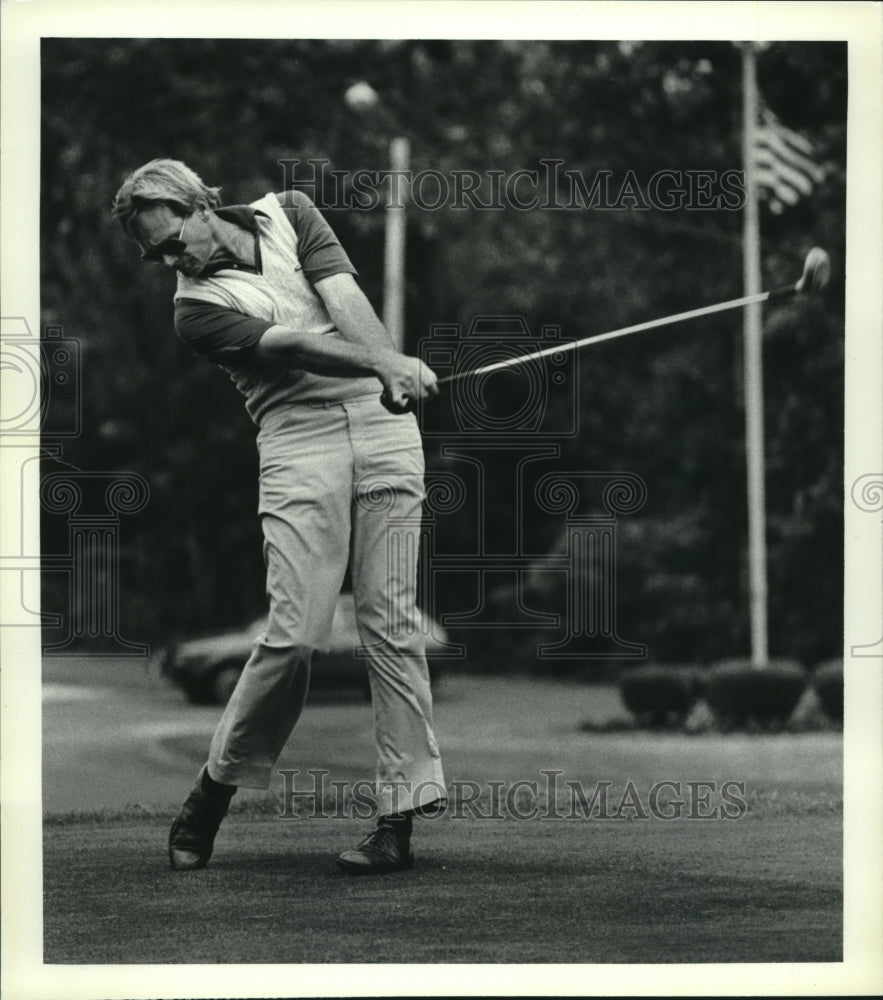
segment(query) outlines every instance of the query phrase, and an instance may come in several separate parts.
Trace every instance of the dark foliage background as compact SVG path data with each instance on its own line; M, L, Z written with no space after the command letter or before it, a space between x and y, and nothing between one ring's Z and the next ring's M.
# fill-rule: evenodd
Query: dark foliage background
M541 159L561 159L564 169L648 178L657 170L741 169L741 55L731 43L277 41L126 39L45 39L42 52L42 323L59 325L83 346L83 434L64 445L64 460L82 469L140 472L150 484L150 503L122 526L120 614L124 634L153 642L248 621L263 607L263 570L256 510L255 433L227 376L191 355L171 329L173 275L143 266L108 212L113 195L129 170L158 155L181 158L234 203L283 187L282 159L326 158L333 170L384 169L391 135L411 138L414 171L535 169ZM740 313L730 313L592 349L580 359L579 435L561 438L561 455L542 470L628 470L646 481L647 503L618 524L618 622L623 637L647 644L650 657L694 663L748 652L748 619ZM829 175L817 194L779 216L763 212L763 287L792 283L809 246L825 245L834 260L834 280L820 299L784 301L766 312L765 379L771 654L813 662L840 653L842 628L842 524L846 46L838 43L780 43L758 54L759 89L783 122L812 139ZM741 295L741 213L737 211L460 211L410 212L408 238L407 349L413 353L435 323L468 324L478 314L520 314L534 332L551 323L574 338ZM382 295L383 212L326 212L361 273L362 285L379 311ZM508 629L466 635L475 668L506 668L524 661L535 637ZM484 506L501 540L515 530L516 504L503 450L488 457ZM477 522L475 505L438 519L439 551L463 551ZM523 522L525 552L554 553L563 545L561 522L538 517ZM564 581L529 573L524 599L541 610L564 611ZM436 612L463 610L475 598L455 577L440 581ZM342 96L358 80L368 80L382 99L376 108L358 114ZM515 601L514 584L501 579L488 596L488 622ZM47 572L43 592L47 611L64 607L66 583ZM429 430L454 426L449 394L425 418ZM549 397L549 426L569 426L569 398ZM452 469L436 435L425 444L430 470ZM44 552L56 544L59 527L44 515ZM502 376L488 391L502 395L512 387Z

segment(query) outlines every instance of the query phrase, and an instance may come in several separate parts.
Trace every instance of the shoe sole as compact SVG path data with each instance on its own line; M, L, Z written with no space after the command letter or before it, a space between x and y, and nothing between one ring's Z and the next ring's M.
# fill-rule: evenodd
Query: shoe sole
M382 866L367 866L351 863L338 858L336 862L339 868L351 875L360 876L386 874L390 874L411 869L414 865L414 857L398 865Z
M199 859L196 863L186 864L180 864L176 862L172 848L169 851L169 858L171 870L178 872L184 872L201 870L207 866L209 858Z

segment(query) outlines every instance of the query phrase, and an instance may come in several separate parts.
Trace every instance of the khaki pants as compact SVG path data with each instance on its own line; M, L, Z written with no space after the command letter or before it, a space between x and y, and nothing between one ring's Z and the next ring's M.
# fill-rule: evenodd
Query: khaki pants
M350 559L357 621L371 684L378 758L376 775L380 815L415 808L443 797L444 777L432 726L432 706L422 631L416 603L416 545L423 492L423 452L414 415L391 415L374 396L337 404L293 406L270 414L259 431L261 517L270 611L266 633L258 639L214 735L208 761L209 776L223 783L260 788L268 787L275 764L304 706L314 652L327 647L335 604Z

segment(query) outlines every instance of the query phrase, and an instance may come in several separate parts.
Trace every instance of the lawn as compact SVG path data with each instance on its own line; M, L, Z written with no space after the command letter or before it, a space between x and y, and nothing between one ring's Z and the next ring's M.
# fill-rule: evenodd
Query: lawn
M842 960L840 819L836 812L791 815L786 808L766 805L761 815L732 822L475 819L446 817L421 823L414 843L419 865L411 872L354 880L336 869L333 856L351 844L354 821L327 819L279 820L240 812L226 821L211 866L198 873L168 872L162 850L167 824L157 818L47 826L45 842L45 962L50 963L301 963L408 962L583 963L818 962Z
M333 859L371 826L354 818L281 817L281 781L272 793L242 792L221 831L210 867L194 874L171 873L165 855L166 832L177 805L47 818L44 828L44 954L46 963L608 963L839 962L842 957L842 880L841 735L835 732L766 735L605 732L585 727L616 715L617 701L609 689L571 684L451 677L437 702L437 727L450 785L479 787L478 802L417 823L414 841L418 864L411 872L357 880L338 871ZM371 765L370 706L317 704L307 713L279 766L326 771L330 778L364 777ZM609 815L614 815L630 782L636 802L613 819L561 807L558 818L517 818L546 810L541 770L560 770L559 801L568 780L587 791L609 782ZM683 809L675 820L664 803L654 811L647 806L653 785L674 781L683 797L696 780L715 785L710 805ZM536 782L490 819L489 782ZM736 819L721 818L719 788L726 780L739 782L743 803ZM171 750L197 763L205 749L203 737L177 738Z

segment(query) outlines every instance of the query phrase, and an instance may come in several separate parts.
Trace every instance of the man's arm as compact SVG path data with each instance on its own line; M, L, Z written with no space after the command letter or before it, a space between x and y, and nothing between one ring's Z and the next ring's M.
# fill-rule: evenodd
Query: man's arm
M303 273L322 300L334 324L347 341L369 347L390 348L394 346L387 332L355 279L355 269L328 223L313 203L301 192L289 191L277 196L297 237L297 252L303 267Z
M322 374L354 377L374 374L384 386L383 403L393 412L406 412L412 402L438 395L435 374L417 358L404 356L387 345L352 343L337 338L297 331L277 324L266 330L254 348L254 356L263 363L274 363Z
M316 282L314 288L322 299L332 321L346 340L369 347L393 349L392 340L364 293L350 273L341 272L331 275Z
M391 338L362 290L351 273L340 272L316 281L313 287L323 300L330 317L343 338L355 347L361 347L383 359L386 373L375 371L384 383L384 404L397 412L408 407L409 402L437 395L438 391L435 374L418 359L405 356L395 349Z

